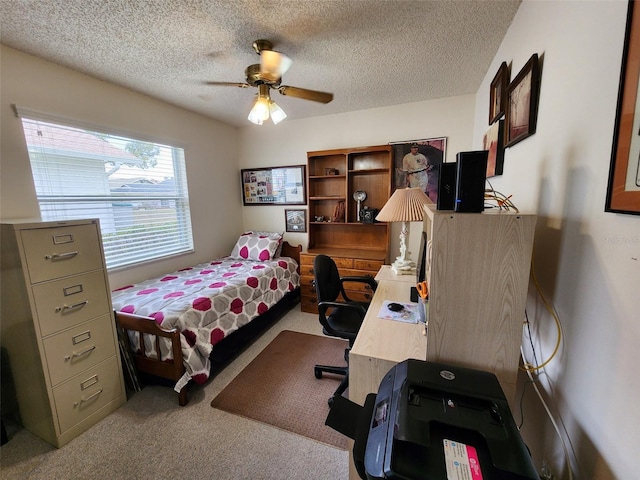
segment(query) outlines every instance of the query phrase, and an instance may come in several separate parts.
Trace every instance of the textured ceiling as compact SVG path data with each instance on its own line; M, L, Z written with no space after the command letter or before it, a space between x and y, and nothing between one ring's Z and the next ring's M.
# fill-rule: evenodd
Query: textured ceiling
M304 118L465 94L476 92L520 4L520 0L411 1L377 0L298 0L294 1L262 0L1 0L0 5L0 41L6 45L101 79L114 83L236 126L250 125L246 118L256 89L204 85L205 81L243 82L245 67L260 61L251 43L260 38L270 39L276 49L292 58L294 64L283 77L282 84L334 93L334 100L326 105L272 93L273 99L294 119Z

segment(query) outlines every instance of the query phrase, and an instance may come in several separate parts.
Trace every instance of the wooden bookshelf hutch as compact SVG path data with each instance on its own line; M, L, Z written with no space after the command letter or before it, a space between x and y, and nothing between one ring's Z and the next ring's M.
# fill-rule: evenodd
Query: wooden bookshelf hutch
M375 275L388 258L390 225L386 223L364 223L358 219L357 201L352 197L355 191L364 191L367 196L360 206L380 210L389 198L391 193L393 159L392 148L387 145L307 152L308 233L309 237L308 250L301 253L301 309L306 312L317 313L317 300L313 283L313 260L317 254L326 254L335 260L341 276L356 275ZM355 299L370 300L372 296L370 289L354 282L347 293ZM339 221L332 221L338 201L345 201L345 217Z

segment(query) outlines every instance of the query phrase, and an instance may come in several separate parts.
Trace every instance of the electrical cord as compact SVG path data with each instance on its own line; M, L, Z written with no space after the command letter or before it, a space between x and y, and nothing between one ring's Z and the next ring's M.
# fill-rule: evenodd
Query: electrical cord
M542 369L551 362L558 352L563 337L562 330L562 326L559 318L556 312L551 306L544 295L538 281L535 272L534 257L532 254L531 265L531 274L536 290L547 310L554 319L557 330L557 339L555 347L549 358L540 364L534 365L527 363L523 355L523 365L521 368L526 371L536 371ZM526 323L529 323L527 318ZM537 360L535 359L537 364Z

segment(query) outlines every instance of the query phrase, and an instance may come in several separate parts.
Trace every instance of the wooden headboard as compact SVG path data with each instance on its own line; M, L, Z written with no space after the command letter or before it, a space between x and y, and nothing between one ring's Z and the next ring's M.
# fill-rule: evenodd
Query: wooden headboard
M294 258L299 265L300 263L300 254L302 250L302 246L300 245L294 246L290 244L286 241L283 241L281 256L284 256Z

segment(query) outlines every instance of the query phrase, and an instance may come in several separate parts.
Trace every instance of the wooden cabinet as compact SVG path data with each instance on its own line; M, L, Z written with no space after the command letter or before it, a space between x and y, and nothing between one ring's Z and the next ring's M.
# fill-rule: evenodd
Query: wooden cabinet
M126 402L126 397L98 219L61 222L3 222L1 233L2 250L1 263L1 321L2 345L7 351L12 370L21 421L25 428L56 447L61 447Z
M517 377L536 216L509 212L459 213L436 210L432 204L425 207L424 230L428 237L426 263L429 294L427 360L486 370L496 374L509 401L514 399Z
M390 225L384 222L366 223L358 217L358 203L354 198L354 191L366 192L366 199L360 203L361 211L366 208L380 211L391 195L393 157L390 145L377 146L308 152L307 178L309 223L308 227L309 242L308 251L301 254L302 311L317 313L317 300L311 283L313 279L312 267L314 256L321 253L331 256L337 263L341 276L352 275L374 275L387 260L390 230ZM370 300L372 292L368 291L360 284L351 290L355 299ZM338 202L344 202L344 215L335 220L334 216Z
M383 264L383 260L356 258L360 253L357 249L352 251L341 249L326 249L323 253L333 258L337 265L340 276L369 276L374 277ZM300 257L301 291L301 311L318 314L316 293L313 283L314 279L313 266L314 258L318 253L301 252ZM367 285L360 282L345 282L345 291L351 300L371 302L374 291Z

